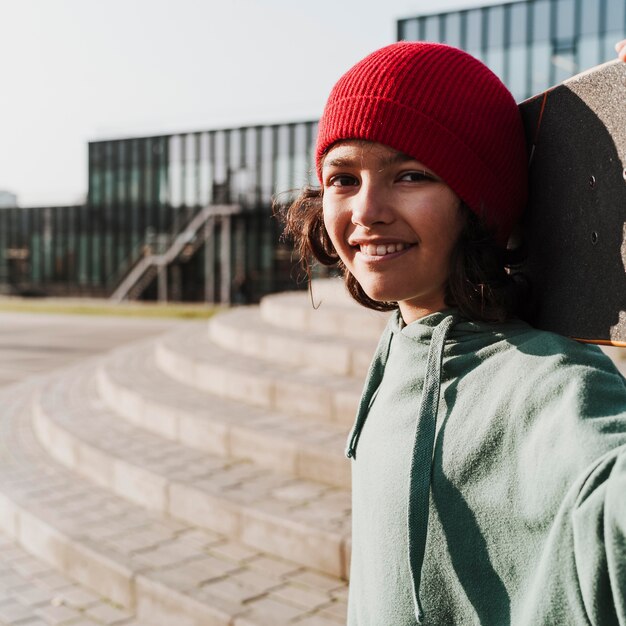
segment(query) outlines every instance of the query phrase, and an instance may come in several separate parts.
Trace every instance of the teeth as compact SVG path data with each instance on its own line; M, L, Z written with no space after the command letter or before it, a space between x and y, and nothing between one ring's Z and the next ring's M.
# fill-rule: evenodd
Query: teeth
M394 244L379 245L369 244L362 244L360 247L361 252L369 256L382 256L403 250L408 247L408 244L402 243L398 243Z

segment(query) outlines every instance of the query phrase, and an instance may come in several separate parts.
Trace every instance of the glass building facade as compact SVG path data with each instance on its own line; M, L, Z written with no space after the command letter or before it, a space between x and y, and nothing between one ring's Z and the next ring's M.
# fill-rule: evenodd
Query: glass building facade
M0 209L0 282L5 291L39 294L59 294L110 295L135 263L147 254L162 253L204 207L215 204L216 213L206 237L168 268L169 297L176 300L253 301L268 292L294 286L290 246L280 241L281 225L272 216L273 197L288 202L291 191L316 180L312 163L317 122L303 122L91 142L89 146L88 202L83 206ZM238 212L226 219L218 207L237 204ZM156 279L146 287L143 297L156 298ZM219 284L229 275L231 286ZM225 273L223 263L230 265Z
M397 24L397 40L420 40L442 42L462 48L483 61L506 83L518 102L525 99L581 71L615 58L614 44L626 35L626 0L525 0L507 4L473 8L459 11L401 19Z

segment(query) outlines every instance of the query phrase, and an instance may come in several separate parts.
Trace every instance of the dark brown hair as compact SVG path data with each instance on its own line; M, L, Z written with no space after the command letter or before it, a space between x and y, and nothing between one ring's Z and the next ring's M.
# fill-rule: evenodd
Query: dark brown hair
M501 322L520 314L526 288L524 281L509 271L513 255L497 246L479 217L461 201L461 209L465 223L451 254L449 278L446 287L445 302L447 306L456 307L463 316L474 321ZM284 236L293 241L295 252L302 268L310 281L311 275L311 265L313 258L326 267L336 267L343 276L348 290L352 297L363 306L380 311L389 311L398 307L396 302L377 302L368 296L352 274L348 271L335 250L323 222L322 189L306 186L291 204L282 206L275 204L275 210L284 223Z

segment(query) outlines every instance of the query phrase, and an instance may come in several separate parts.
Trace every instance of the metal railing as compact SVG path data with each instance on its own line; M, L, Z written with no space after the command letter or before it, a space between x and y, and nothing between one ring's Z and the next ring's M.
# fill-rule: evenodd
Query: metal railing
M223 222L222 239L221 285L225 287L231 284L230 241L230 220L231 216L241 213L243 209L238 205L208 205L199 211L179 232L175 233L165 251L158 254L147 254L138 259L132 266L110 296L111 301L120 302L127 299L137 298L152 281L157 277L158 300L164 302L168 300L168 291L167 268L183 255L190 257L212 237L217 219ZM229 292L223 287L221 300L226 303L230 300ZM213 278L210 270L207 281Z

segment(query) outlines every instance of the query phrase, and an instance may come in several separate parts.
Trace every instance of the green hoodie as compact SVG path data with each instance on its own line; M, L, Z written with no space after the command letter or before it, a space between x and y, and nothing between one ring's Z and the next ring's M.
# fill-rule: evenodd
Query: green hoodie
M468 624L528 626L559 625L626 625L626 381L600 349L532 328L520 321L488 325L460 320L453 311L444 311L405 326L399 314L392 315L372 362L355 424L348 442L347 456L353 457L353 539L348 624L352 626L408 626L420 622L441 625Z

